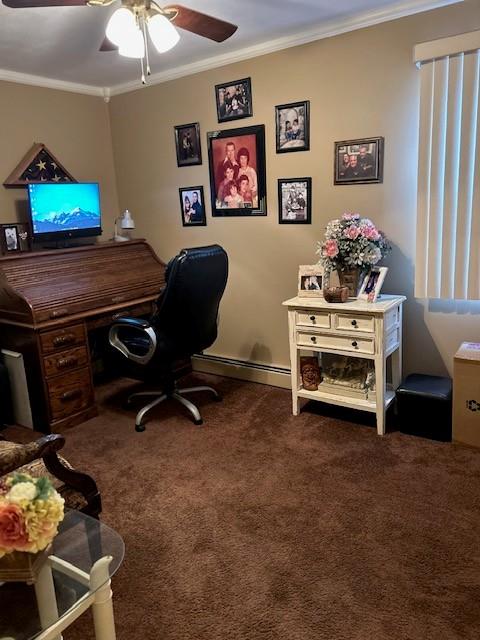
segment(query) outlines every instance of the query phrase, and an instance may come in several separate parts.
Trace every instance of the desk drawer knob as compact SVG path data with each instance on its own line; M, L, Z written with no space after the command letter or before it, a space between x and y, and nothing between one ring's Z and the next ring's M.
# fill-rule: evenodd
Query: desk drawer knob
M309 317L311 318L310 319L313 324L316 320L316 317L313 315Z
M355 327L357 326L357 322L355 319L351 321L351 325Z
M354 348L356 348L358 345L359 344L355 341L351 341L353 342L351 343Z
M57 337L53 339L53 345L56 346L61 346L75 342L76 338L76 337L74 333L68 333Z
M69 356L71 357L62 358L58 359L56 363L57 368L61 369L65 368L74 367L78 362L78 358L73 356Z
M317 339L314 335L313 337L312 335L311 340L313 343L316 343Z
M61 402L67 402L81 396L83 390L79 389L75 389L73 390L67 391L63 393L60 397Z

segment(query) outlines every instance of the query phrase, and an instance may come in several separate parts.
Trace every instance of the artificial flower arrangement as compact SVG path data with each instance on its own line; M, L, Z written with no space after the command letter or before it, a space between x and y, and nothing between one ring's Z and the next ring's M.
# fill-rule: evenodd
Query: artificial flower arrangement
M344 213L341 218L330 221L327 225L325 233L325 240L318 243L317 254L320 254L320 259L327 274L335 270L340 271L357 269L362 272L368 270L385 256L391 248L383 235L369 218L365 218L355 213Z
M0 558L14 551L21 551L35 553L46 548L57 533L59 523L64 519L64 500L55 489L47 477L33 478L29 475L20 473L15 473L0 480Z

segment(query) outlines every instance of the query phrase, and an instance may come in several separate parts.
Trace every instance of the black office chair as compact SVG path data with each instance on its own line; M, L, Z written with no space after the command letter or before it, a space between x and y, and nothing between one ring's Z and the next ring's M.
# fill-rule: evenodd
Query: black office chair
M213 344L217 336L217 323L218 309L228 278L228 257L223 248L217 245L185 249L169 262L166 271L166 285L157 302L157 310L149 320L133 318L117 318L109 331L109 343L125 357L121 359L125 375L143 380L160 380L163 391L145 391L132 394L128 400L141 396L156 398L141 409L136 416L135 431L145 431L144 419L149 410L168 398L174 398L189 410L195 424L203 424L199 409L183 396L196 391L211 391L217 401L221 399L217 392L208 385L177 389L174 371L175 362L201 352Z

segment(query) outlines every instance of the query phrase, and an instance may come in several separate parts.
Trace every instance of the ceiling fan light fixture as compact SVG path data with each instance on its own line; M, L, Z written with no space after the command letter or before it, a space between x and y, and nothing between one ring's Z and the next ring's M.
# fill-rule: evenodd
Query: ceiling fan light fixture
M165 53L174 47L179 41L180 37L178 32L170 21L165 16L158 13L156 13L147 17L147 26L150 37L156 49L160 53Z
M137 28L135 17L132 11L125 7L121 7L114 12L110 18L106 28L106 37L115 45L120 46L128 41Z
M137 27L129 32L124 41L119 46L119 55L130 58L143 59L145 56L145 44L143 35L140 29Z

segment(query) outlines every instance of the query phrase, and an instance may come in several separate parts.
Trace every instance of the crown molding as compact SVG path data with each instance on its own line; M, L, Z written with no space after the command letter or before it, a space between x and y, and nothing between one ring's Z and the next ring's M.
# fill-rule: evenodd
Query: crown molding
M35 75L21 73L0 69L0 80L3 81L41 87L63 91L95 96L105 98L105 89L101 87L74 83ZM108 89L108 95L110 95L110 90Z
M148 85L140 86L138 80L109 87L102 87L79 84L32 75L19 73L0 69L0 80L101 97L107 102L114 96L147 88L151 86L216 68L319 40L393 20L463 2L465 0L403 0L384 8L362 12L355 15L326 22L298 33L275 39L256 45L201 60L149 76Z

